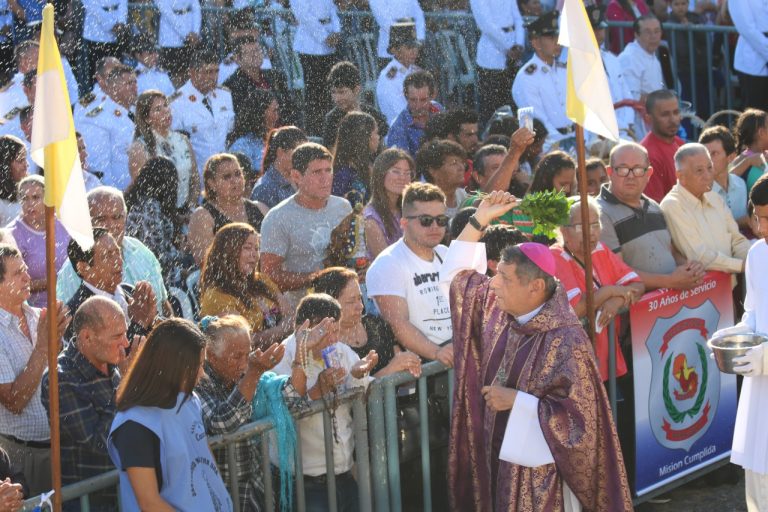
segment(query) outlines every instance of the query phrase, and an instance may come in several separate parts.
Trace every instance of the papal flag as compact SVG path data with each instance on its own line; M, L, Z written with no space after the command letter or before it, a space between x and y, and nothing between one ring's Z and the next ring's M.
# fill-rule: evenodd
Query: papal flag
M82 170L80 162L72 113L60 55L54 35L54 6L49 3L44 8L37 73L37 79L32 132L32 160L45 170L45 206L55 207L56 215L72 237L84 248L90 248L94 241Z
M587 130L612 140L619 141L619 132L609 86L599 48L582 0L565 0L560 20L559 44L568 48L567 75L567 92L566 113L569 119L580 125Z

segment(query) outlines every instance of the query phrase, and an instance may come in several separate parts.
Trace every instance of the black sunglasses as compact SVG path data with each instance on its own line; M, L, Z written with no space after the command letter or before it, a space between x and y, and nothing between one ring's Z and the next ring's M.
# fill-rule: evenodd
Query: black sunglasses
M423 227L428 227L432 226L433 222L436 222L439 227L445 227L448 225L450 218L446 215L442 215L434 216L423 214L424 215L410 216L406 216L407 220L419 219L420 225Z

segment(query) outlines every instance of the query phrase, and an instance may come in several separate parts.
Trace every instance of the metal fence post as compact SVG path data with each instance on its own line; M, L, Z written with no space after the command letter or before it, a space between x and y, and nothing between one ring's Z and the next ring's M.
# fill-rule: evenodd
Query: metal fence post
M337 497L337 490L335 474L334 451L334 436L333 427L328 410L323 410L323 426L326 469L326 475L328 504L330 512L335 512L338 510Z
M369 461L370 457L368 442L367 416L364 402L365 394L361 394L352 404L353 410L353 419L355 439L355 446L357 473L357 478L359 493L359 505L361 512L372 512L371 491L371 478Z
M271 463L269 451L269 440L270 436L267 432L261 435L261 450L262 464L261 462L264 488L266 511L272 511L275 509L274 504L274 498L272 476Z
M237 469L237 464L236 443L233 442L226 445L226 454L229 473L229 486L235 512L240 512L240 496L239 481Z
M419 404L419 416L421 451L422 474L423 496L423 510L426 512L432 512L431 480L430 463L430 448L429 425L428 406L427 383L426 377L422 376L418 382Z
M390 508L387 463L387 453L384 424L383 387L381 381L375 380L369 388L368 401L368 423L370 435L370 457L375 510L379 512L387 512Z
M399 453L396 399L395 385L391 381L387 381L384 386L384 412L388 470L389 479L390 501L390 512L400 512L402 505L400 482Z

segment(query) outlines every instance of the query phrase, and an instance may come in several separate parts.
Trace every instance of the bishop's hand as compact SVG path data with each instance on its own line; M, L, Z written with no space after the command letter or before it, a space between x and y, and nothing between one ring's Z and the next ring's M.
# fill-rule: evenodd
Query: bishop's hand
M494 385L492 386L485 386L481 388L481 393L486 402L487 406L492 410L497 412L502 411L511 410L515 402L517 391L516 389Z

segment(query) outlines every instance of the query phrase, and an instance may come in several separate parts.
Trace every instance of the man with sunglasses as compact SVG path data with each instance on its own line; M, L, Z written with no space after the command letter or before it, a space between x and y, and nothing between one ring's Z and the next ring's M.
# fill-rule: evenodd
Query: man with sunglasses
M597 199L601 212L600 217L602 227L600 241L607 247L620 255L625 262L639 274L648 290L659 288L687 289L699 285L705 272L703 265L697 261L688 261L674 248L666 220L658 204L643 193L654 171L650 164L647 150L637 143L627 142L615 146L610 154L607 170L610 183L603 185Z
M451 316L447 297L438 286L441 264L447 248L441 243L445 236L448 222L444 193L437 186L427 183L411 183L403 192L401 225L403 230L403 237L380 253L369 268L366 277L368 295L375 299L383 318L390 324L399 343L405 348L428 360L438 360L450 367L453 361Z

